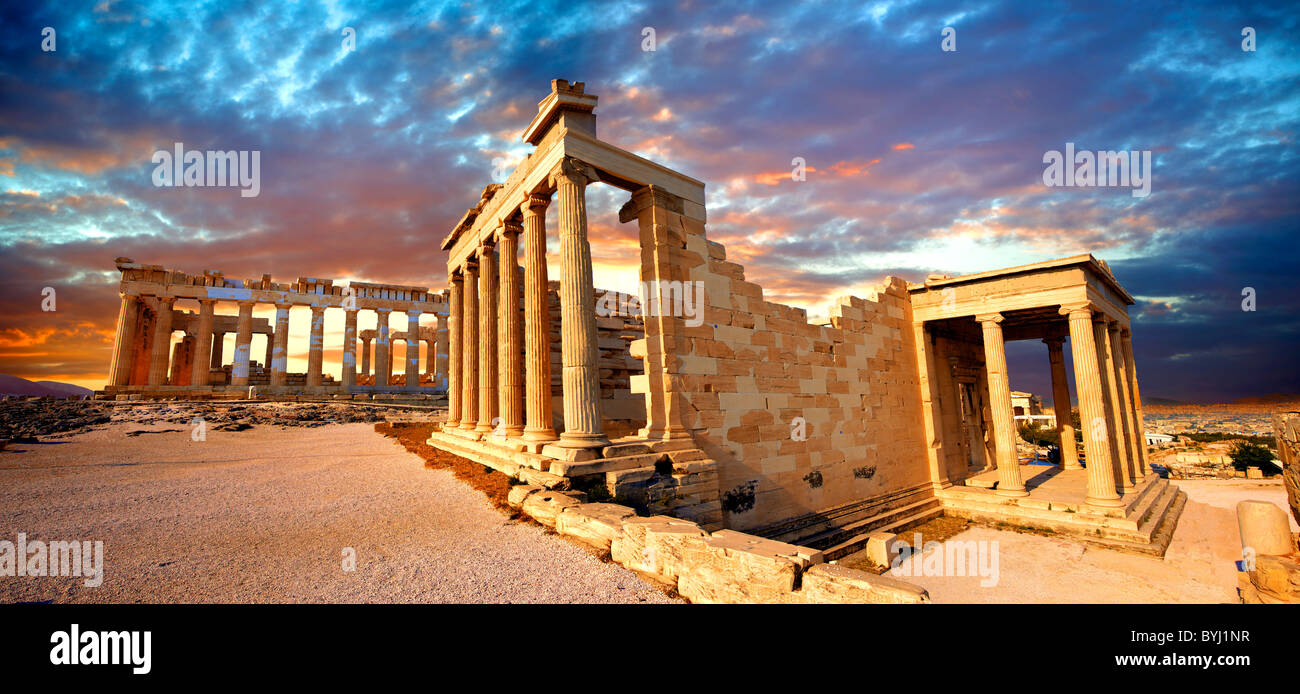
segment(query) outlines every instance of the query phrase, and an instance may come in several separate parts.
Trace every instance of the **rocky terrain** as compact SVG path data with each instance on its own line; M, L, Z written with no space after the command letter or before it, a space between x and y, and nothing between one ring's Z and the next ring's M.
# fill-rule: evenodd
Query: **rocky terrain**
M260 426L295 427L315 427L338 423L370 423L384 421L405 421L434 418L434 411L399 409L373 405L325 403L223 403L201 402L120 403L99 401L79 401L44 399L7 399L0 402L0 438L17 443L31 443L46 438L60 438L119 422L146 424L171 423L189 427L200 417L210 431L240 431Z

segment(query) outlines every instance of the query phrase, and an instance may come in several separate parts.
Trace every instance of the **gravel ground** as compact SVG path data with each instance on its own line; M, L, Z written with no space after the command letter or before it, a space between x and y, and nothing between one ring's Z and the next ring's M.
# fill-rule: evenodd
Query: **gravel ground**
M56 441L15 444L0 452L0 539L15 542L20 531L30 540L103 540L105 575L100 587L85 587L79 577L0 577L0 602L316 602L629 603L674 601L629 571L601 560L588 550L532 524L511 521L490 506L485 497L444 470L427 470L420 459L366 424L337 424L308 429L261 426L242 432L207 431L206 441L192 441L189 432L168 424L118 423ZM343 571L343 552L355 549L355 571ZM125 436L141 429L161 432Z
M1188 500L1164 560L1095 547L1065 539L975 527L952 537L949 541L997 542L997 585L981 586L980 576L900 576L895 568L886 574L926 587L935 603L1237 603L1235 561L1242 557L1235 510L1237 501L1252 499L1269 501L1287 509L1286 493L1279 478L1266 482L1246 480L1202 480L1173 482L1188 494Z

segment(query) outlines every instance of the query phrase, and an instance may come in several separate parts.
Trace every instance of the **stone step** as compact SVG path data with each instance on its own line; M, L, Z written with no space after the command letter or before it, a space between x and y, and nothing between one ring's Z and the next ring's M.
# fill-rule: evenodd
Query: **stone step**
M942 514L942 510L936 499L932 507L913 514L901 519L858 534L849 539L832 546L824 550L824 554L827 560L835 560L859 551L866 547L870 535L876 532L888 532L898 534L924 523Z
M938 515L941 510L939 499L929 498L903 505L872 517L860 519L828 529L802 539L798 544L823 549L838 546L849 541L858 536L864 536L884 526L894 524L900 520L923 514Z
M579 462L555 461L550 462L550 472L554 474L573 477L647 467L652 467L666 458L666 454L660 453L644 453L635 455L630 455Z

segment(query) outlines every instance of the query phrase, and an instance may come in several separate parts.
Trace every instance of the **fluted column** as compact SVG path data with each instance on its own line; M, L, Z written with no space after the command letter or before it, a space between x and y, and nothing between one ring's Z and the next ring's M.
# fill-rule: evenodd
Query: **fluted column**
M1084 438L1088 484L1086 503L1101 507L1114 507L1122 505L1116 489L1106 417L1105 392L1102 381L1090 304L1062 305L1060 312L1068 316L1074 369Z
M478 356L479 378L479 415L476 431L487 434L494 431L498 414L498 383L499 375L497 367L498 350L497 337L497 290L496 254L493 239L488 239L480 250L479 307L479 352Z
M448 418L444 429L459 426L462 414L462 362L461 357L462 343L463 278L458 269L450 275L449 305L448 384Z
M555 441L551 384L550 336L546 250L545 210L549 202L547 196L529 195L521 206L525 252L524 268L525 274L525 374L526 424L522 436L524 440L534 442Z
M236 341L231 384L237 386L248 386L251 342L252 314L255 302L249 301L242 301L238 303L239 311L237 322Z
M407 311L407 335L405 355L406 361L405 373L406 379L405 387L410 390L418 389L419 385L420 348L419 323L421 311L412 309Z
M478 349L479 309L478 305L479 283L478 260L471 259L466 262L464 269L462 320L461 332L462 336L461 363L462 379L461 428L465 430L474 430L477 426L479 411L479 403L478 380L480 375Z
M375 355L374 359L375 371L374 385L378 387L388 387L391 372L389 320L391 309L376 309L377 319L375 345Z
M430 369L434 375L433 383L437 386L446 386L448 370L449 342L448 317L446 313L436 314L437 326L435 333L435 338L431 343Z
M1126 452L1122 431L1118 425L1117 394L1114 366L1108 333L1108 319L1098 311L1094 316L1093 329L1099 363L1099 369L1104 397L1104 406L1110 453L1115 479L1121 494L1133 486L1124 471Z
M292 304L282 303L275 304L276 311L274 336L270 372L270 385L275 386L282 386L286 385L287 360L288 356L287 347L289 332L289 317Z
M341 376L344 392L351 392L355 385L356 373L357 309L348 307L345 311L345 325L343 341L343 349L341 362L342 372Z
M221 369L224 363L224 341L225 331L214 332L211 348L211 369L216 370Z
M1125 376L1129 384L1130 400L1130 411L1133 427L1138 445L1138 461L1140 474L1145 477L1149 470L1147 458L1147 450L1143 415L1142 411L1139 387L1132 347L1131 330L1125 330L1121 335L1121 347L1126 367Z
M507 221L502 230L502 239L499 251L500 301L500 315L498 323L498 332L500 341L499 362L501 373L501 382L499 388L499 412L502 422L504 436L519 437L524 431L523 416L522 347L523 331L519 302L520 296L518 258L518 241L521 228L516 224Z
M565 158L552 173L551 182L557 191L558 207L557 221L561 251L561 327L562 375L565 431L561 435L559 445L565 448L595 448L608 445L609 441L604 435L600 403L599 364L591 254L587 234L585 188L589 180L586 170L580 162Z
M1063 347L1064 337L1051 337L1043 340L1048 347L1053 401L1054 416L1056 420L1056 430L1060 439L1061 462L1064 469L1069 470L1083 469L1079 461L1075 437L1075 429L1072 421L1069 389L1064 360Z
M170 344L172 329L172 311L175 297L167 296L157 296L157 313L151 346L150 363L148 378L148 385L166 385L168 380L169 360L171 348Z
M214 319L214 301L209 299L199 299L200 305L199 317L192 361L192 371L189 385L199 387L209 386L210 357Z
M1117 446L1120 452L1121 471L1126 488L1134 488L1141 477L1138 472L1140 453L1137 448L1132 431L1132 420L1129 413L1129 400L1128 383L1125 373L1126 369L1121 351L1119 323L1111 321L1107 327L1109 343L1108 357L1112 368L1113 386L1113 409Z
M323 353L323 331L325 307L321 306L311 306L311 316L308 361L308 367L306 382L306 387L316 387L321 385L322 381Z
M361 338L362 347L361 348L361 359L360 374L367 377L370 373L371 357L371 338Z
M990 397L990 404L997 457L997 467L999 480L997 493L1006 496L1025 496L1027 492L1021 478L1016 447L1016 434L1006 361L1003 334L1000 324L1004 318L1000 313L975 316L982 328L986 370Z
M139 299L137 295L122 293L121 301L115 336L114 348L108 380L110 385L129 385L131 367L135 344Z

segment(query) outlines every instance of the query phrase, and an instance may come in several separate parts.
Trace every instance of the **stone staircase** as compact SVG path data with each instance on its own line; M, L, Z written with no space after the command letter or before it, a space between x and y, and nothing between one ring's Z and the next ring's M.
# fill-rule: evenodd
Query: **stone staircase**
M1187 495L1167 480L1152 474L1141 482L1135 491L1125 495L1122 506L1100 510L1081 503L1053 501L1028 497L1001 497L983 488L954 486L940 491L938 495L945 514L983 522L1004 524L1022 528L1061 533L1086 542L1114 549L1157 556L1164 555L1187 499Z

